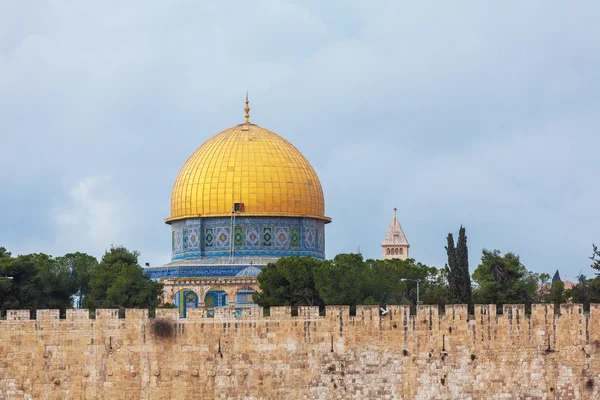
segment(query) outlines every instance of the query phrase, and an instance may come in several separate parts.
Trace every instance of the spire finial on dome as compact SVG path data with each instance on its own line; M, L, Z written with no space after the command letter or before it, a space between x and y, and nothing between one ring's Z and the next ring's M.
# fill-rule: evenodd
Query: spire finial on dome
M248 97L248 93L246 90L246 97L245 104L246 104L244 109L245 111L245 123L248 124L249 122L249 112L250 110Z

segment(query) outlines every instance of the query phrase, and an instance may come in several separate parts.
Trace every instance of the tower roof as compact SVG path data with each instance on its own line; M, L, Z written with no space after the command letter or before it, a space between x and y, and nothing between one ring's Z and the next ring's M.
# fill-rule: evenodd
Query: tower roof
M392 246L401 245L410 246L408 242L400 224L397 218L396 209L394 209L394 216L392 221L387 232L383 242L382 241L382 246Z

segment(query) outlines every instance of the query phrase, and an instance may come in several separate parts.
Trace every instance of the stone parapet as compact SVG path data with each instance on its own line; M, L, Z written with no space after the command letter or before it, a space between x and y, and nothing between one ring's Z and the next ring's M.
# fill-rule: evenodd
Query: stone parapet
M474 315L467 315L467 305L430 306L420 304L413 315L409 306L388 306L384 315L378 306L358 306L353 316L348 306L327 306L323 316L317 307L299 307L297 316L293 315L291 307L271 307L268 314L259 306L237 312L232 308L216 309L213 317L203 308L188 311L187 318L180 318L177 309L156 309L156 318L149 318L147 310L127 309L124 316L114 309L69 310L62 317L58 310L9 310L0 322L0 398L100 399L189 398L276 398L297 399L364 398L417 399L488 398L591 399L600 398L600 305L593 304L587 314L579 304L566 305L534 304L529 314L523 305L503 305L502 314L498 314L495 305L474 305ZM174 327L159 336L153 323L159 320Z

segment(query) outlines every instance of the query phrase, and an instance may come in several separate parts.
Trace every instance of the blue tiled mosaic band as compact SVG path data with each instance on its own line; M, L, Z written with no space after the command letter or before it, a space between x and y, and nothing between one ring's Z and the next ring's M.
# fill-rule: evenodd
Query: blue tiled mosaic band
M230 257L233 249L233 258L242 257L246 259L250 257L279 257L296 255L320 258L325 258L324 221L311 218L273 217L238 217L234 220L228 217L217 217L213 218L194 218L172 222L172 260L182 260Z
M150 268L146 268L145 271L152 279L169 278L194 277L202 278L207 277L234 277L248 266L187 266L185 267L170 267Z

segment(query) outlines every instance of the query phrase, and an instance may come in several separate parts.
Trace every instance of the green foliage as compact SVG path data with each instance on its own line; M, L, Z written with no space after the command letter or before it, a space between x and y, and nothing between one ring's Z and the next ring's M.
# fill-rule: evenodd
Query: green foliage
M460 304L471 304L472 300L472 295L471 282L469 270L468 254L467 239L465 229L461 224L459 231L459 236L456 248L454 245L454 240L453 236L450 232L447 237L447 244L446 248L448 260L446 266L446 270L448 278L449 288L449 295L451 303Z
M445 304L447 300L447 291L443 274L435 268L417 262L413 259L394 259L390 260L367 260L368 272L367 285L367 294L375 299L379 299L380 304L415 304L417 297L417 281L419 281L420 300L427 304L437 303Z
M31 254L14 257L4 248L0 248L0 277L12 277L12 280L0 278L0 308L5 310L19 308L27 309L38 308L72 308L72 299L76 290L75 281L70 270L57 260L45 254Z
M383 305L388 304L410 304L416 302L416 280L420 280L421 301L430 304L445 304L447 297L444 273L411 260L364 260L360 254L340 254L332 260L322 261L307 257L294 257L284 258L266 266L258 277L261 292L254 294L254 301L261 306L336 305L348 305L353 307L359 304ZM408 282L403 279L413 279Z
M548 273L542 273L537 275L539 283L536 295L534 301L540 303L552 303L556 304L561 303L565 303L570 295L570 292L566 292L564 289L564 283L560 278L559 270L557 270L551 279Z
M600 251L596 245L592 243L593 248L592 255L590 258L592 260L592 264L591 267L596 270L600 272ZM600 274L600 273L596 273L599 274Z
M314 276L315 284L319 295L325 304L352 305L360 304L364 297L365 287L366 270L362 255L358 254L341 254L336 256L333 260L324 262L314 270Z
M261 272L257 278L261 291L253 295L254 302L263 307L277 306L323 305L323 301L318 295L314 279L314 270L321 265L324 261L318 260L311 257L300 257L299 256L282 258L273 263L269 263Z
M564 291L565 284L561 280L553 281L551 287L548 299L548 302L553 303L566 303L565 289Z
M571 290L567 291L566 297L570 296L574 303L580 303L584 304L587 309L590 303L600 303L600 277L596 277L592 279L588 279L583 275L578 276L578 283Z
M503 257L499 250L489 251L485 248L482 252L481 262L473 274L473 279L477 284L477 288L474 295L475 301L482 304L495 304L499 305L503 304L520 303L530 304L535 300L539 277L535 274L527 270L521 263L518 255L511 253L506 253Z
M138 265L138 253L130 251L123 247L112 247L103 257L100 263L90 270L89 287L89 293L84 299L84 305L89 309L118 307L131 308L155 308L158 304L162 291L162 285L152 280L144 272L142 267Z
M77 295L76 300L76 307L80 309L83 305L83 299L89 292L89 282L91 270L97 266L98 262L95 257L89 255L84 253L77 252L75 253L70 253L56 259L63 269L69 271L75 286Z

